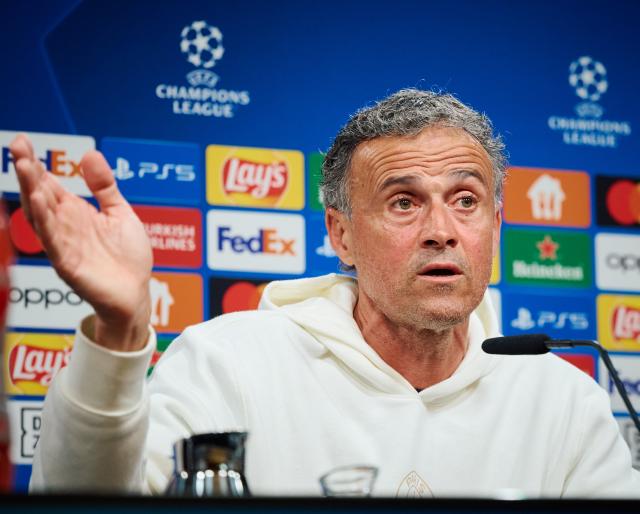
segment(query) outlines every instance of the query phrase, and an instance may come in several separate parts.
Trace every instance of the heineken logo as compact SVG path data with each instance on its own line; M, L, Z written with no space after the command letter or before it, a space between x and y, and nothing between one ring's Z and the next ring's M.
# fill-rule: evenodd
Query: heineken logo
M591 284L591 255L589 238L588 234L564 232L544 232L536 230L520 230L512 229L505 231L505 244L506 278L508 282L525 285L560 286L587 287Z

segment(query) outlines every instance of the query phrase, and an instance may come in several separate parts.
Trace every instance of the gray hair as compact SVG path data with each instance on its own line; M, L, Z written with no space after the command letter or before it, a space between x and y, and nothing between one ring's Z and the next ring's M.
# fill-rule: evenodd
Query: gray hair
M501 204L503 184L507 161L501 136L493 134L492 124L487 116L472 109L449 94L426 91L411 88L401 90L374 105L360 110L354 114L339 132L324 159L322 167L321 193L325 207L331 207L349 215L351 211L349 179L350 163L357 146L361 143L375 138L389 136L412 136L431 126L453 127L463 129L478 141L488 154L494 173L494 193L496 205Z

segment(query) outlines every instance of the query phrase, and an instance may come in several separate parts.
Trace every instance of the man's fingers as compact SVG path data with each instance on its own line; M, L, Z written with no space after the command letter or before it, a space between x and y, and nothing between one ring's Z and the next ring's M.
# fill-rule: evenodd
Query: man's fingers
M81 162L84 178L90 190L96 199L102 211L103 210L112 207L126 204L126 201L119 191L111 168L101 152L96 151L90 151L85 154Z
M49 208L46 200L44 196L40 191L36 191L31 196L32 220L32 224L48 256L52 263L59 261L59 251L56 244L57 221L55 215Z

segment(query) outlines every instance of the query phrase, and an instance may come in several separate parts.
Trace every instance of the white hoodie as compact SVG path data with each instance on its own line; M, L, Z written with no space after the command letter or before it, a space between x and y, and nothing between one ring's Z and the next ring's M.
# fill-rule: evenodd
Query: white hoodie
M255 495L320 495L319 476L341 465L368 464L380 468L373 495L392 496L490 496L512 488L530 496L607 496L640 497L640 475L632 469L629 451L611 414L607 395L590 377L554 355L511 357L489 356L479 348L484 339L499 334L488 294L470 317L468 352L451 378L418 392L365 342L351 314L358 294L355 280L344 276L330 275L322 277L270 283L264 293L260 311L229 314L187 329L172 344L154 370L150 383L145 383L145 370L156 341L152 333L145 349L132 353L111 352L94 344L79 330L70 365L59 373L46 399L41 437L33 469L32 490L92 489L162 493L172 472L172 444L178 439L196 433L242 429L250 432L246 457L246 476Z

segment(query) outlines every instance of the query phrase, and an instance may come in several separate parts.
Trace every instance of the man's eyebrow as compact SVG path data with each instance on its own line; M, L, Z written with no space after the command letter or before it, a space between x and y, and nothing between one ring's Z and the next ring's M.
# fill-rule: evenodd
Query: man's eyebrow
M485 176L477 170L467 169L458 169L451 172L451 175L458 178L463 179L470 177L478 180L482 183L486 185L487 182Z
M414 184L420 180L419 176L411 175L403 175L401 176L389 177L383 181L380 187L381 191L396 185L409 185Z

